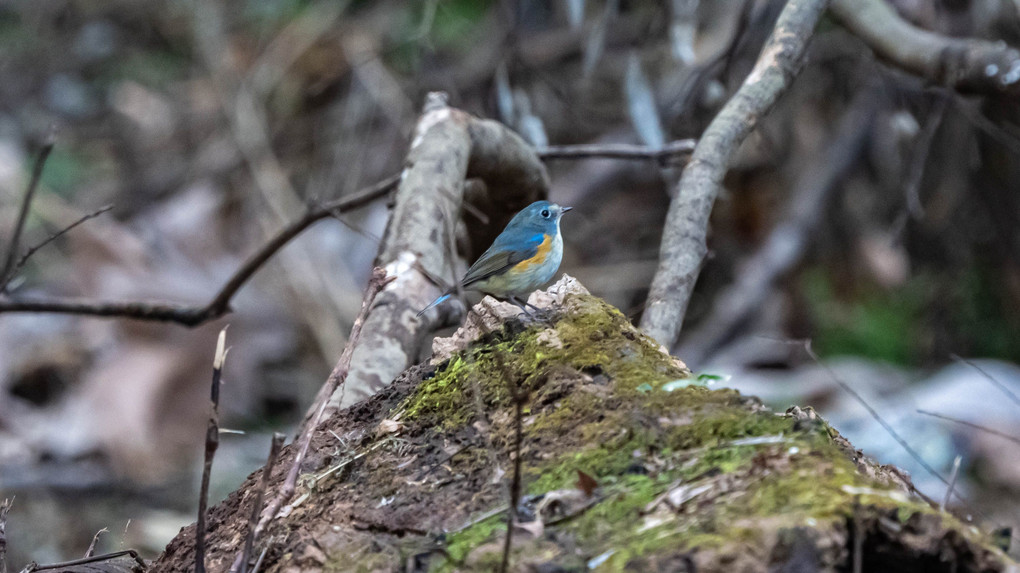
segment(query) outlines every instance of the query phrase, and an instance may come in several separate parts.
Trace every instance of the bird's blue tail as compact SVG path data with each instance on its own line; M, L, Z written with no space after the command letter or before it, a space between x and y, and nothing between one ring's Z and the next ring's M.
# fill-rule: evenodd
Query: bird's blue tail
M436 299L417 313L416 317L419 318L427 311L448 299L452 296L452 292L447 292Z

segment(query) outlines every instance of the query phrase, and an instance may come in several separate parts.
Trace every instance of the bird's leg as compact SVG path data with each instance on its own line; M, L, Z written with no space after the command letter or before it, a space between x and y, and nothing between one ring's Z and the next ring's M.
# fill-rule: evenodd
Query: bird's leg
M534 318L534 316L527 308L528 303L520 301L516 296L509 296L507 300L508 300L520 308L523 312L525 314L531 318ZM528 305L533 307L533 305Z
M549 316L548 311L550 310L538 307L526 301L522 301L515 296L511 296L509 300L521 308L526 315L533 319L547 320ZM534 309L535 313L529 312L527 307Z

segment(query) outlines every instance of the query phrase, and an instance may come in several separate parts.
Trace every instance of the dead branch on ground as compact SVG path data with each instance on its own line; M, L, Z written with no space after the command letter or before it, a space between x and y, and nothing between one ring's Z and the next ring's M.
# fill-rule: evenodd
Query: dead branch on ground
M845 28L858 37L883 60L910 73L920 76L942 86L978 93L1020 93L1020 50L1008 47L1004 43L976 39L952 38L916 27L902 18L883 0L832 0L831 12Z

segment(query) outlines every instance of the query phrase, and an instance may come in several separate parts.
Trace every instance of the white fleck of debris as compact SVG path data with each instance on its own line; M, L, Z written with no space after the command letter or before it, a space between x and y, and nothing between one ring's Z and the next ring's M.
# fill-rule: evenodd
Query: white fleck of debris
M985 76L991 77L995 76L999 70L997 64L990 64L986 66L985 71Z
M411 251L404 251L399 254L395 260L388 264L385 268L387 276L400 276L413 268L416 257Z
M814 527L818 524L816 519L812 517L808 517L805 521L806 525L810 527Z
M452 116L450 108L441 108L441 109L430 111L425 113L419 122L415 131L415 136L410 147L412 149L418 146L422 141L426 133L433 127Z
M714 484L710 483L698 486L682 485L668 492L666 499L669 505L675 509L679 509L687 502L713 489Z
M799 453L800 451L799 447L795 446L788 448L788 454L791 455L795 455Z
M556 349L563 349L563 343L556 330L551 328L540 332L536 338L537 343L544 346Z
M790 441L789 439L780 434L779 435L759 436L734 440L727 445L732 446L745 446L782 443Z
M395 500L395 496L390 496L392 497L384 497L382 498L377 506L377 508L382 507L389 505Z
M611 549L588 561L586 566L590 569L594 569L598 567L607 561L616 551L615 549Z

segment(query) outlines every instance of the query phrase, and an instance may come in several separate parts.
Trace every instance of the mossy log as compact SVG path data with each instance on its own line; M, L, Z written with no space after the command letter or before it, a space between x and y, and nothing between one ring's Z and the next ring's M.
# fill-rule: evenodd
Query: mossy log
M458 335L437 344L450 357L410 368L376 397L340 412L318 428L298 494L257 543L253 558L266 549L262 571L495 571L502 560L514 463L519 458L521 493L509 556L511 571L852 571L857 559L863 571L1014 571L1015 565L980 530L920 500L900 472L873 464L809 409L778 413L731 389L710 389L612 307L567 278L551 288L545 317L519 317L489 299L477 306ZM207 563L210 571L226 571L242 546L259 471L210 513ZM193 526L185 528L154 563L153 571L179 571L193 568ZM270 483L278 487L295 453L285 450ZM519 449L515 439L518 422L523 433Z

